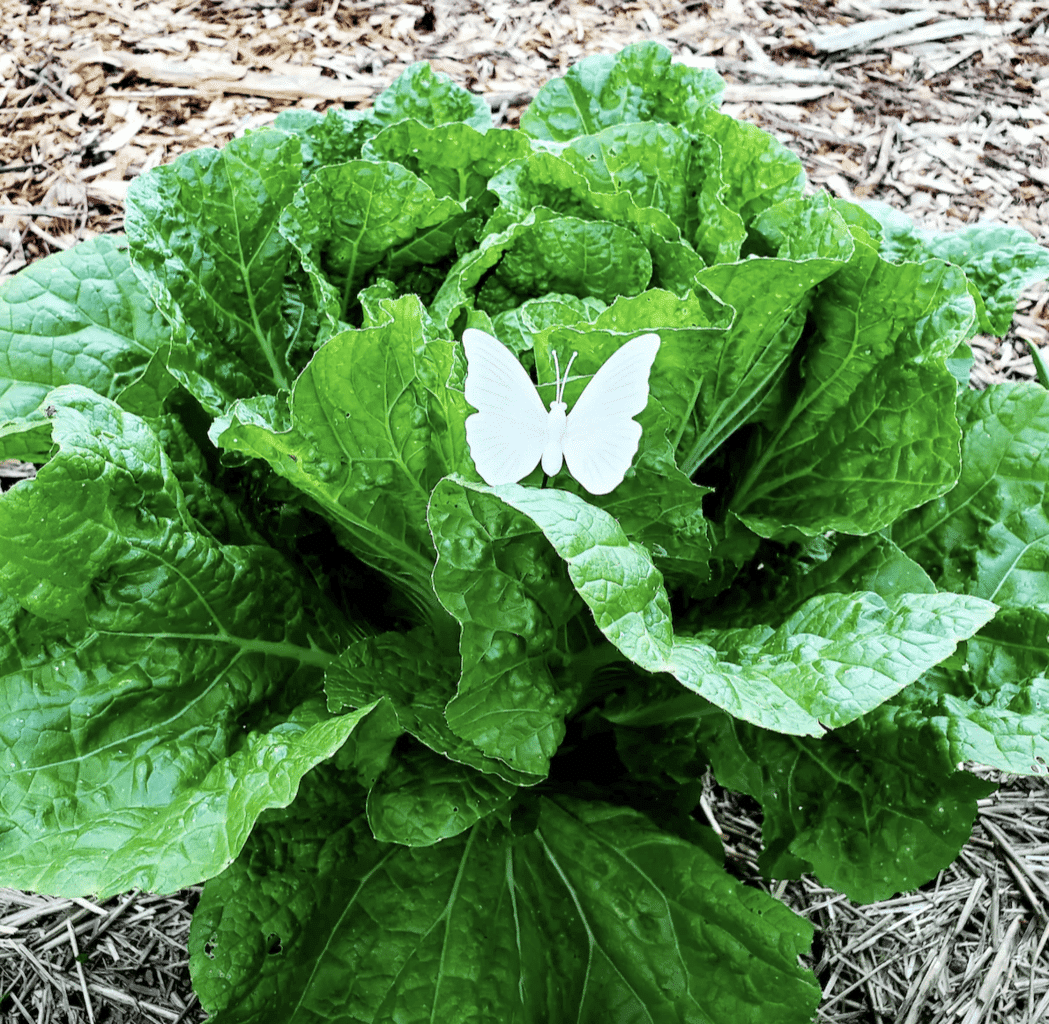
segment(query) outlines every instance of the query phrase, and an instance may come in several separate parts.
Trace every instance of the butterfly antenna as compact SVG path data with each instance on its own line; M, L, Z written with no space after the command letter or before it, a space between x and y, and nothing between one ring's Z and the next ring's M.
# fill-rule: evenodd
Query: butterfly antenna
M556 350L552 350L552 354L555 365L555 402L561 402L561 393L563 389L561 384L557 353Z
M559 385L559 389L557 397L557 401L563 401L563 393L568 380L571 366L579 352L574 351L567 365L563 381L560 381ZM556 352L555 354L555 362L556 360Z

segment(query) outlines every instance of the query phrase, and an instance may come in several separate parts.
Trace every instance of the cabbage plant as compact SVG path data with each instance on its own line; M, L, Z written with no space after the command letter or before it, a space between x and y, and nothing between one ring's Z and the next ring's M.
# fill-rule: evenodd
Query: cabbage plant
M515 130L495 128L484 101L416 63L366 110L291 111L219 149L197 149L134 180L123 235L98 237L28 266L0 290L0 457L33 461L39 472L0 497L0 885L65 896L204 886L189 938L192 983L214 1023L634 1021L787 1024L813 1020L821 991L803 962L813 926L726 868L721 843L698 807L706 772L762 806L762 871L772 880L810 874L863 904L923 885L959 853L990 785L963 767L973 762L1020 774L1044 774L1049 745L1049 395L1038 382L968 388L972 335L1005 333L1021 288L1049 275L1049 253L1019 228L977 224L946 235L921 230L884 205L849 203L809 187L798 158L767 133L719 112L723 82L650 42L583 60L540 90ZM642 333L659 337L636 456L610 493L590 494L567 471L488 486L470 458L462 335L470 327L507 346L549 404L558 364L578 353L563 394L569 408L608 356Z

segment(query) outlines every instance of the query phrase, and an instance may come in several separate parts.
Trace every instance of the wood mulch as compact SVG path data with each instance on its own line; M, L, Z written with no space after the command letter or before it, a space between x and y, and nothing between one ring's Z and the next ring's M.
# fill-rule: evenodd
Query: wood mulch
M0 282L31 262L100 233L121 231L127 185L136 175L200 146L220 146L290 107L364 106L414 60L424 60L487 99L499 125L513 126L539 86L579 58L645 39L662 41L685 63L718 70L728 81L724 112L762 126L800 155L813 184L845 198L881 198L925 226L944 230L987 219L1021 226L1049 246L1049 2L979 0L727 0L723 3L597 0L385 3L380 0L62 0L0 0ZM973 836L958 861L922 890L871 906L859 906L809 880L774 884L770 890L819 926L812 962L826 993L818 1020L830 1022L1033 1024L1049 1015L1049 797L1043 780L1013 777L982 804ZM196 889L166 897L134 893L100 903L0 891L0 1012L16 1022L175 1022L204 1020L187 981L185 942ZM1035 377L1028 344L1049 345L1049 288L1028 288L1005 338L976 337L972 386ZM724 836L732 865L766 889L755 873L761 818L747 801L712 787L703 807ZM0 462L0 486L9 487L32 468Z

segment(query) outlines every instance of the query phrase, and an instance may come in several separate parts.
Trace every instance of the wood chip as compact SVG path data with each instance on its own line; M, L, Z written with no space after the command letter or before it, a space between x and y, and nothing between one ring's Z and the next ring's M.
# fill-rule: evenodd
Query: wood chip
M878 43L879 48L908 47L933 41L963 36L968 38L989 34L990 31L983 17L973 19L949 19L908 31L895 34L882 38Z
M803 103L832 94L835 90L833 86L746 85L727 85L723 97L727 103L753 103L786 104Z
M373 90L367 87L357 86L331 79L323 79L304 72L297 75L279 75L251 71L220 60L188 59L184 61L163 61L154 57L107 50L103 55L102 62L131 70L143 78L176 86L191 87L202 93L233 93L287 100L318 99L342 102L358 102L371 98Z
M836 52L854 49L865 46L936 17L936 11L918 10L890 18L866 20L847 29L818 34L811 37L810 42L817 52Z

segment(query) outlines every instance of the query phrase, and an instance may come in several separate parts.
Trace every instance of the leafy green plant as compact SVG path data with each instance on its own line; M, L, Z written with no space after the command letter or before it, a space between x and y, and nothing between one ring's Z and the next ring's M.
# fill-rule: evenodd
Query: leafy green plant
M173 890L206 879L190 938L193 983L216 1024L275 1021L811 1021L820 995L801 964L812 926L726 869L719 838L695 816L705 770L762 805L765 870L772 879L808 872L861 902L920 886L957 855L988 785L960 767L969 760L1017 773L1044 773L1049 749L1049 392L1034 382L968 390L971 335L1005 331L1020 288L1049 274L1049 254L1018 229L977 225L944 237L919 231L887 207L854 205L809 189L797 158L764 132L718 112L722 82L647 42L582 62L541 89L516 130L494 129L486 105L420 63L363 111L291 112L219 150L199 149L137 178L127 196L126 238L100 237L29 266L0 292L0 455L36 461L39 473L0 498L0 884L61 895ZM462 332L470 326L499 337L543 386L554 380L553 353L578 352L568 405L613 351L642 332L660 336L638 451L627 477L607 495L588 494L566 473L488 487L475 471L466 440Z

